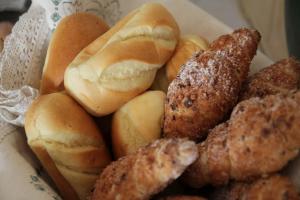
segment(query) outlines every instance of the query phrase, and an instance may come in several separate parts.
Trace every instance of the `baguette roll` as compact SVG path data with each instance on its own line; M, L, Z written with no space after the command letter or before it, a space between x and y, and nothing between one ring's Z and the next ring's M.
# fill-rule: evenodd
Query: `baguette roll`
M67 67L81 50L109 29L109 27L102 19L95 15L88 13L81 12L83 13L75 13L63 18L58 25L55 30L52 36L50 41L44 66L43 71L41 82L40 91L41 94L47 94L64 90L63 78L64 80L64 72Z
M26 114L25 125L25 129L29 145L43 165L47 172L53 180L60 192L63 198L68 200L85 199L92 188L99 174L102 170L110 161L110 157L102 138L101 134L91 117L70 97L64 93L52 93L52 94L40 96L30 107Z
M82 51L78 55L67 68L64 79L65 88L90 114L97 116L101 116L109 114L115 111L128 101L150 87L155 77L156 71L168 61L174 51L179 35L179 29L172 15L162 6L156 3L149 3L130 13L107 32L89 45Z

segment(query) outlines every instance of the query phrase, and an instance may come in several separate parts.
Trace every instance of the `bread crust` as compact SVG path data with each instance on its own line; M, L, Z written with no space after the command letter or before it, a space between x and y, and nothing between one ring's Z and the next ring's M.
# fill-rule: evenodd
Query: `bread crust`
M138 152L123 157L109 165L103 172L97 182L95 188L92 198L92 200L100 200L104 199L108 200L119 199L119 200L126 199L137 200L148 199L153 195L164 189L170 182L179 177L186 167L192 163L197 157L197 149L195 143L184 139L160 139L143 148L139 149Z
M166 65L166 74L167 78L170 82L175 79L182 65L186 63L187 60L192 57L193 54L201 50L206 50L208 47L208 42L203 38L197 35L185 35L180 38L173 55L170 59Z
M195 54L182 68L175 80L173 80L168 89L166 105L165 106L165 112L164 135L167 137L187 137L193 140L203 139L206 135L208 130L212 128L224 119L225 115L233 108L237 101L239 92L243 82L246 78L248 74L250 62L255 54L260 37L257 31L246 29L238 29L230 35L224 35L220 37L211 44L208 50L202 53Z
M101 116L109 114L115 111L128 101L141 93L150 87L155 77L156 71L165 64L172 54L175 48L179 35L179 28L171 14L161 5L156 3L149 3L131 12L107 32L92 43L83 50L78 55L68 67L65 74L65 86L67 91L71 95L91 114L97 116Z
M249 200L255 199L278 200L285 200L283 199L299 200L300 198L299 194L297 190L288 177L283 176L276 174L269 177L261 178L251 182L234 182L227 186L221 189L216 189L210 199L215 200L234 200L238 199Z
M52 94L40 96L35 100L26 113L25 124L25 129L28 143L56 185L64 199L85 199L92 187L102 169L110 162L110 156L107 149L100 132L91 117L69 96L65 93L52 93Z
M300 92L287 94L269 95L262 99L258 98L252 98L239 103L234 109L228 122L219 125L210 131L207 139L198 145L199 157L196 162L187 169L184 179L193 187L200 187L209 183L213 185L226 185L230 179L243 181L273 173L280 170L291 160L295 158L298 154L300 146L300 137L299 133L300 125L300 112L299 108L300 104Z
M65 70L67 67L81 50L109 29L109 27L102 19L95 15L89 13L79 12L65 17L60 21L52 35L48 48L41 81L40 92L42 94L47 94L64 90L64 86L63 82Z
M297 90L300 85L300 62L291 56L290 58L283 59L263 69L257 73L247 79L246 83L243 86L240 96L240 100L244 100L248 99L252 97L263 97L269 95L280 93L287 93L293 90Z
M114 154L116 158L118 158L134 152L139 148L148 144L155 140L160 138L161 134L163 119L164 111L165 93L161 91L148 91L134 98L121 107L113 116L112 125L112 139Z

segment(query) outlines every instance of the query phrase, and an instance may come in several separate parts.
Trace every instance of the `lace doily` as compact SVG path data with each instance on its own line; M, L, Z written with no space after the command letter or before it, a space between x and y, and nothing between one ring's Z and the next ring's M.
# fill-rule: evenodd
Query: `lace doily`
M89 12L94 14L100 17L106 21L110 26L114 24L119 19L121 14L120 9L120 4L118 0L50 0L46 1L40 1L39 3L45 8L47 15L47 19L49 26L53 31L61 18L76 12Z
M24 114L28 106L38 94L38 90L41 73L42 68L47 48L47 40L50 30L47 24L43 8L39 6L30 7L30 10L22 16L13 28L11 34L5 39L4 48L0 55L0 115L1 119L9 123L20 126L24 124Z

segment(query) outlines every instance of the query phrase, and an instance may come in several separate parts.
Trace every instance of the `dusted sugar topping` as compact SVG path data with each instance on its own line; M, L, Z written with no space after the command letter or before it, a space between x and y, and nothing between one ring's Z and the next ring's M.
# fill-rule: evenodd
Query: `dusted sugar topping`
M110 200L117 199L121 200L129 199L133 200L148 199L165 188L168 184L180 176L186 168L188 166L195 161L198 156L197 146L194 142L183 139L176 139L173 138L169 139L163 139L157 140L145 147L139 149L136 153L127 155L128 156L123 157L109 165L102 173L96 184L92 200L99 200L105 199Z
M240 100L244 100L253 97L263 97L267 95L275 94L280 93L287 93L293 90L297 90L300 85L300 62L295 59L296 58L291 57L286 59L283 59L265 68L260 71L252 76L248 78L247 82L244 85L242 91L240 95Z
M240 102L234 109L229 120L217 126L210 131L206 140L198 145L199 157L185 172L184 179L187 183L193 187L201 187L206 184L211 184L216 186L225 185L231 180L245 181L271 174L280 170L291 160L295 158L298 154L300 146L300 137L299 133L300 125L300 92L292 92L288 94L282 94L270 95L263 98L253 98Z
M168 89L167 98L164 129L165 136L176 137L188 137L194 140L204 138L208 130L218 124L235 105L241 88L242 83L246 80L248 73L250 63L256 52L257 46L260 39L260 35L257 31L246 29L240 29L235 31L230 35L224 35L220 37L212 43L207 51L203 52L202 51L195 53L191 59L187 63L183 65L180 72L170 85Z
M248 50L248 52L252 51L253 47L251 48L253 42L259 37L257 32L251 31L248 34L247 29L241 29L236 31L231 35L222 36L211 44L209 50L204 52L200 51L194 54L194 55L187 63L183 65L180 72L177 77L177 82L180 82L185 85L198 86L209 87L213 87L217 83L219 79L222 79L224 83L223 88L227 91L231 86L227 80L230 80L233 74L220 74L221 71L220 68L228 68L229 72L233 67L237 74L242 73L243 77L248 75L249 66L240 66L240 62L243 61L249 62L253 59L251 55L244 55ZM177 85L175 80L169 89L171 91ZM241 68L248 68L243 74L240 68Z

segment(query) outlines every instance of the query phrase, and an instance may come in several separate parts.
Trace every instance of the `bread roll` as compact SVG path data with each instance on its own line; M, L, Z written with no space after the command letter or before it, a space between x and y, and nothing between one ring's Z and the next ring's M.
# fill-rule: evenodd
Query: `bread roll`
M139 148L146 145L155 140L159 138L161 134L162 123L164 113L165 93L161 91L149 91L136 97L124 105L114 114L112 124L112 139L114 154L117 158L135 152Z
M11 22L7 22L3 21L5 22L0 22L0 52L3 50L4 46L4 41L7 35L8 36L10 34L13 27L13 24L9 23Z
M182 37L181 37L179 41L174 54L170 60L168 62L166 66L166 72L168 80L171 81L176 77L182 65L186 63L189 58L196 52L200 51L201 50L206 50L208 47L208 42L203 38L199 36L195 35L186 35Z
M239 99L240 101L252 98L253 97L264 97L264 96L277 94L279 93L284 94L294 90L300 89L300 62L293 57L289 57L278 61L269 66L265 67L264 68L248 78L243 85L240 95Z
M243 28L235 30L232 34L222 35L210 44L209 49L202 53L202 52L195 54L182 67L179 74L171 83L168 88L167 97L165 108L164 129L164 136L169 137L187 137L193 140L198 141L206 137L209 129L214 127L227 117L228 114L236 104L242 84L246 79L248 74L250 63L256 53L257 46L260 39L260 34L254 30Z
M96 183L91 200L142 200L157 199L152 196L164 190L167 186L181 175L187 167L193 163L198 156L197 149L195 143L186 139L171 138L167 139L163 138L155 141L145 147L141 148L135 153L125 156L112 163L104 169Z
M63 90L63 83L64 73L66 68L80 51L98 37L109 29L108 25L100 18L95 15L87 13L76 13L62 19L55 30L52 36L48 49L42 76L41 85L40 90L41 94L46 94L54 92Z
M283 176L278 174L273 174L275 175L261 177L257 178L258 179L242 182L230 182L227 186L215 188L211 194L210 193L209 199L214 200L300 200L300 195L296 188L288 177Z
M173 17L162 5L155 3L149 3L130 13L102 36L97 39L83 50L72 62L67 68L64 81L65 87L70 94L90 113L96 116L101 116L109 114L115 111L128 101L150 87L154 79L156 72L171 56L175 48L179 35L179 29Z
M52 94L40 96L30 107L26 114L25 125L25 129L29 145L41 162L43 166L52 178L64 199L69 200L85 199L94 184L100 172L110 161L110 157L107 150L100 133L91 117L70 97L64 93L52 93Z

